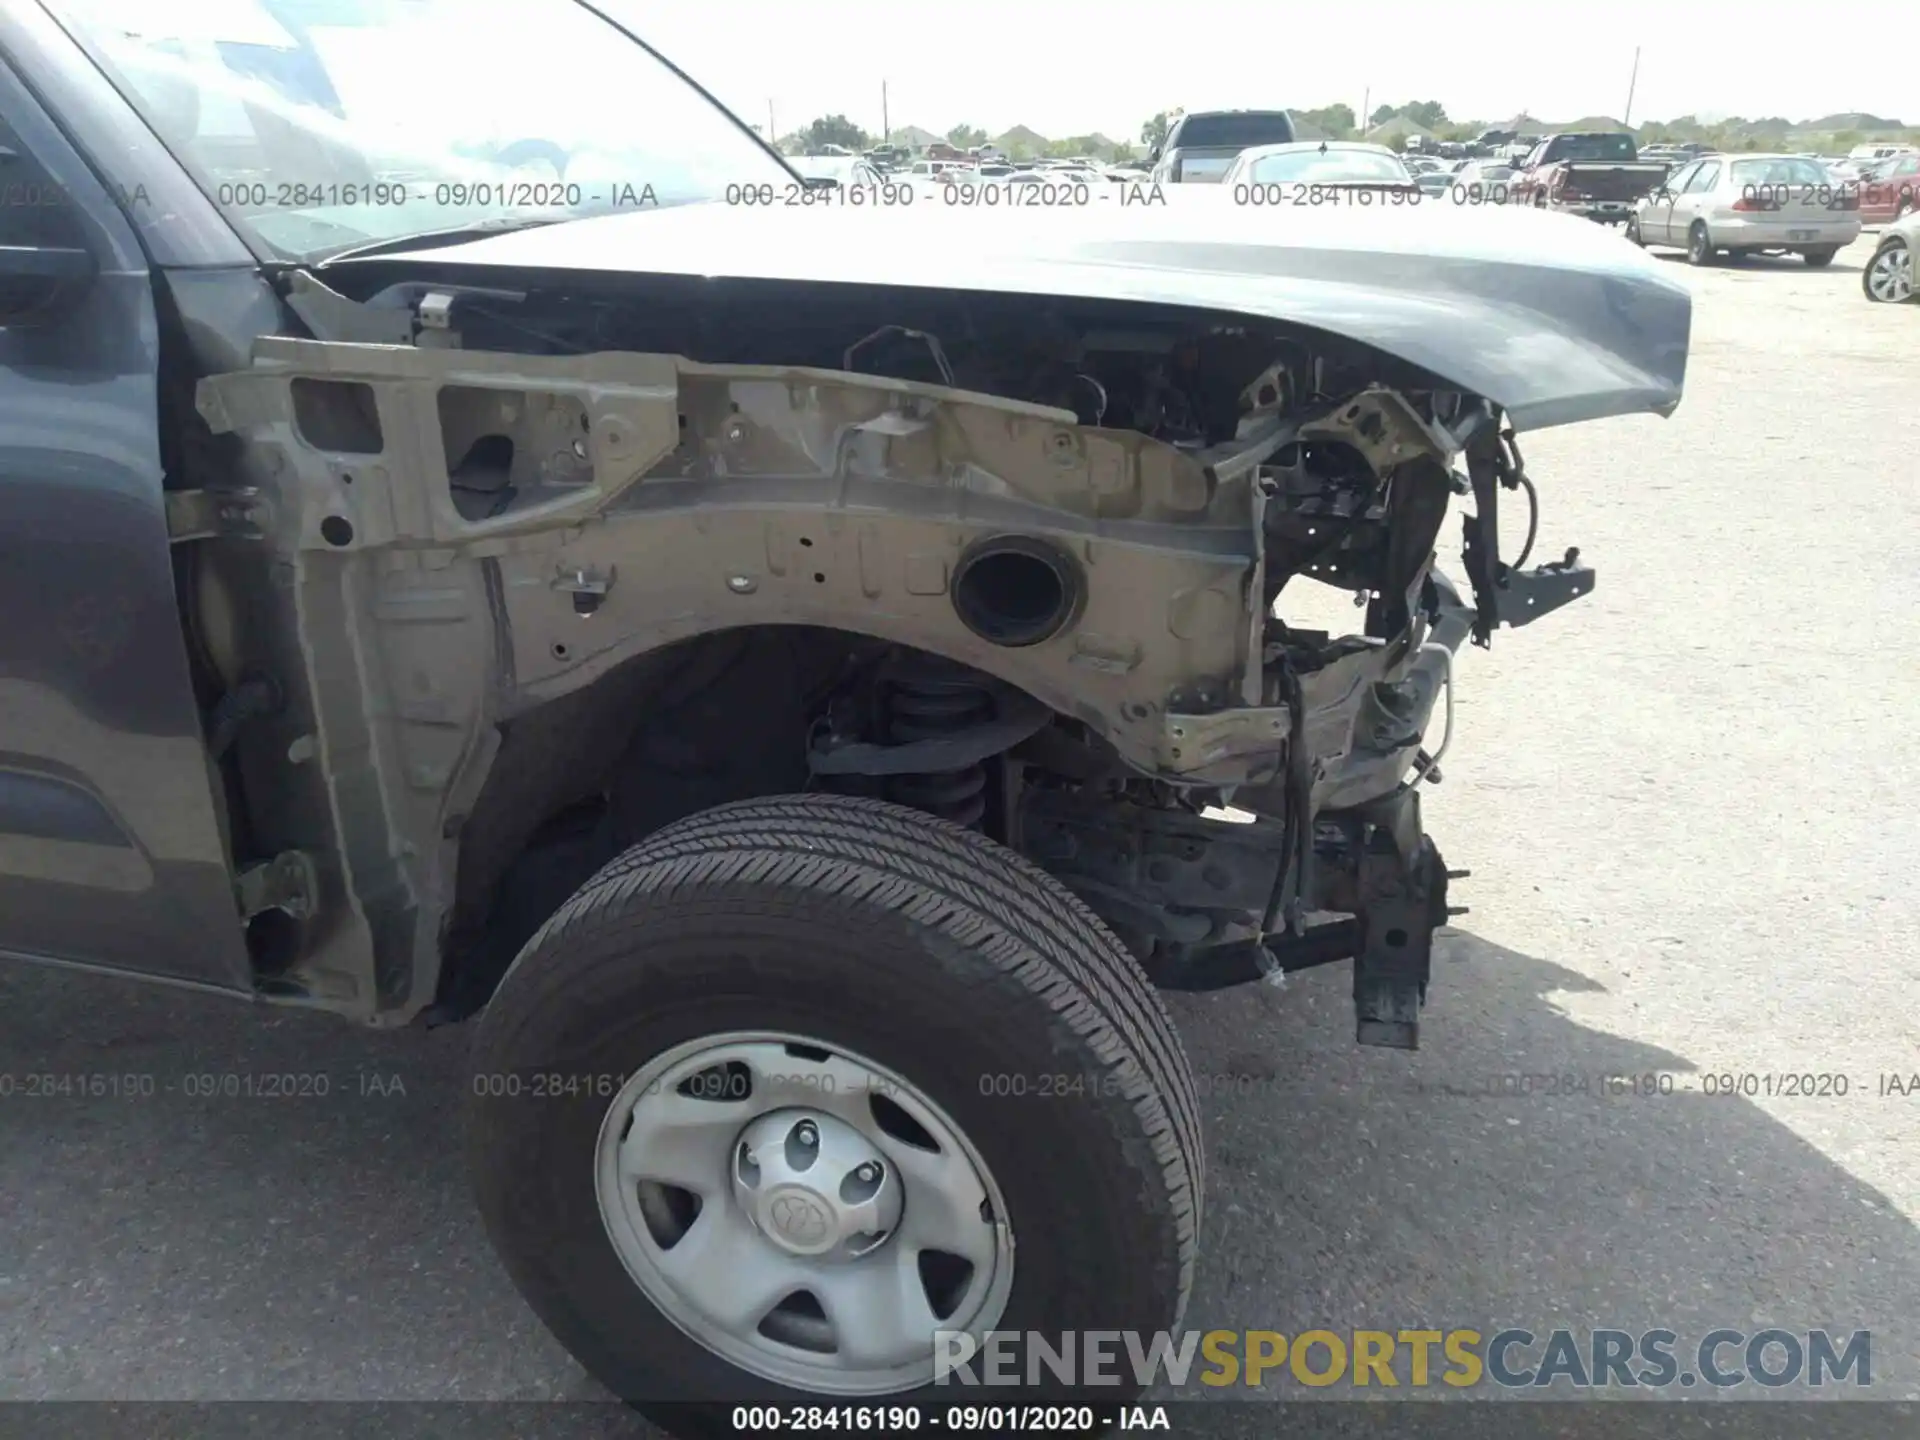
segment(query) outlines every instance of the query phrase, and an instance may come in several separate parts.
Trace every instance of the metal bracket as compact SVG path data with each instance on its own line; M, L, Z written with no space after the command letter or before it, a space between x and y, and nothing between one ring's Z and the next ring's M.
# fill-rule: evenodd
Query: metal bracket
M175 543L218 537L263 539L267 506L254 486L219 490L201 489L169 490L163 494L169 539Z
M306 271L294 270L287 275L285 301L317 339L369 344L406 345L413 343L413 324L411 315L401 308L381 309L361 304L333 290Z
M1359 452L1376 474L1383 475L1401 464L1423 455L1445 460L1451 449L1449 433L1428 423L1397 391L1372 385L1329 414L1300 425L1298 438L1339 440Z
M572 595L574 612L584 618L594 615L615 583L618 570L609 566L605 571L583 566L563 566L550 583L552 589Z
M313 859L305 852L293 850L280 853L270 862L249 867L238 874L235 881L236 899L244 919L248 920L269 910L279 910L297 920L304 920L316 913L319 894L318 871Z
M1463 562L1473 589L1476 611L1473 641L1484 648L1490 645L1492 632L1502 625L1516 629L1591 592L1597 580L1593 568L1580 564L1578 547L1569 548L1562 560L1520 571L1502 562L1499 551L1498 488L1516 488L1526 481L1510 434L1503 438L1496 430L1483 431L1468 448L1467 461L1477 513L1463 518Z
M1494 607L1499 624L1517 628L1554 611L1591 592L1596 584L1595 569L1579 562L1579 548L1570 547L1561 561L1548 563L1526 570L1516 570L1503 566L1495 588Z
M1290 711L1284 706L1234 708L1207 714L1167 713L1156 757L1163 770L1185 776L1222 762L1254 756L1268 756L1277 763L1289 733Z

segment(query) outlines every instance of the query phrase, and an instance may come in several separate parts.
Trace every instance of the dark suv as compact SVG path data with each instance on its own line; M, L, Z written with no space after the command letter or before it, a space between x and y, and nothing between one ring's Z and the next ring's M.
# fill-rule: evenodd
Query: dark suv
M1240 152L1260 146L1291 143L1297 138L1291 117L1285 110L1261 111L1192 112L1176 118L1161 145L1149 155L1155 182L1219 182Z

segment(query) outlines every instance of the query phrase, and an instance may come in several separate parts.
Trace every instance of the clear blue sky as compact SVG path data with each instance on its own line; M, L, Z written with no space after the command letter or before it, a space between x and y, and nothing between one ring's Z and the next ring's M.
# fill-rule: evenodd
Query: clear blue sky
M1920 125L1920 23L1896 0L1834 0L1782 9L1696 0L1621 0L1563 7L1537 0L1351 0L1319 6L1294 0L1111 0L962 0L947 5L924 0L607 0L608 7L750 122L765 125L770 100L782 134L823 113L842 112L871 132L881 128L880 80L888 80L891 120L939 131L967 122L996 133L1020 122L1052 137L1097 131L1135 139L1142 119L1165 108L1318 107L1342 100L1357 111L1370 88L1373 105L1437 98L1454 118L1500 120L1524 109L1548 120L1623 112L1636 43L1643 47L1633 118L1781 114L1796 120L1842 110L1864 110ZM1876 60L1876 36L1894 46Z

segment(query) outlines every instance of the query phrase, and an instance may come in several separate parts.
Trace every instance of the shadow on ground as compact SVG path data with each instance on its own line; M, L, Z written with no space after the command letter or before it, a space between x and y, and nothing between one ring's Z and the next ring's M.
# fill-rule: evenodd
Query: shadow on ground
M1713 1328L1872 1330L1874 1396L1915 1397L1920 1234L1892 1205L1750 1102L1688 1093L1688 1058L1573 1024L1554 999L1594 985L1568 969L1457 933L1442 936L1421 1051L1411 1055L1354 1048L1344 966L1299 977L1283 993L1260 988L1173 999L1204 1093L1212 1140L1204 1259L1187 1325L1204 1329L1672 1329L1679 1354ZM0 971L0 1072L15 1078L1 1110L0 1396L30 1400L597 1400L605 1397L537 1326L493 1261L468 1200L459 1141L466 1037L458 1031L370 1033L329 1021L24 968ZM1685 1435L1692 1427L1666 1405L1585 1418L1590 1407L1504 1406L1469 1423L1432 1409L1320 1403L1287 1407L1287 1434L1387 1434L1389 1409L1452 1432L1536 1434ZM303 1414L339 1433L357 1413L385 1435L458 1434L573 1437L625 1432L625 1412L598 1406L267 1409L275 1430L298 1435ZM1819 1434L1920 1434L1911 1408L1858 1404L1821 1412ZM154 1094L110 1096L22 1095L31 1074L152 1077ZM1277 1411L1216 1405L1175 1417L1180 1433L1269 1435ZM134 1409L143 1433L209 1433L242 1408ZM35 1407L35 1433L85 1434L100 1412ZM1603 1076L1676 1076L1674 1094L1604 1096ZM1335 1394L1286 1383L1263 1392L1210 1391L1203 1399L1313 1400ZM1572 1094L1512 1093L1508 1075L1578 1076ZM295 1095L233 1094L225 1077L290 1076ZM1757 1411L1724 1435L1770 1435ZM1538 1398L1573 1399L1563 1382Z

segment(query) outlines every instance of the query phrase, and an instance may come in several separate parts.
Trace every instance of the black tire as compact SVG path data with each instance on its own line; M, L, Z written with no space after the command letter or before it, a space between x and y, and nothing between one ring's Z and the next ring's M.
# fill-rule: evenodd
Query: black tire
M1811 268L1821 268L1830 265L1837 256L1838 247L1822 247L1801 252L1806 265Z
M1715 253L1706 225L1700 221L1694 221L1689 231L1686 257L1689 264L1697 266L1710 265L1713 261Z
M789 1031L847 1047L911 1080L958 1122L1000 1184L1019 1251L1002 1330L1171 1329L1179 1324L1192 1282L1205 1178L1196 1086L1172 1023L1131 954L1079 900L1045 872L984 836L896 805L841 796L790 796L725 805L663 828L593 877L531 940L493 997L476 1038L476 1076L628 1075L672 1046L727 1030ZM570 1353L610 1390L678 1433L729 1433L732 1403L822 1401L752 1376L689 1338L629 1279L600 1219L591 1158L608 1098L481 1098L475 1086L469 1159L489 1236L524 1297ZM1064 1098L1039 1098L1045 1078L1067 1074L1088 1083ZM930 1385L885 1403L953 1401L954 1387ZM985 1076L1024 1076L1024 1096L993 1096ZM994 1401L1059 1397L1004 1389ZM1101 1387L1105 1404L1129 1398L1123 1387Z
M1623 233L1625 238L1634 245L1645 248L1645 242L1641 235L1637 218L1630 215L1623 223Z
M1876 274L1876 267L1882 258L1895 251L1904 251L1908 248L1899 237L1890 236L1883 239L1875 250L1874 254L1862 268L1862 290L1867 299L1875 303L1901 303L1890 298L1874 294L1873 284ZM1908 296L1908 303L1919 296Z

